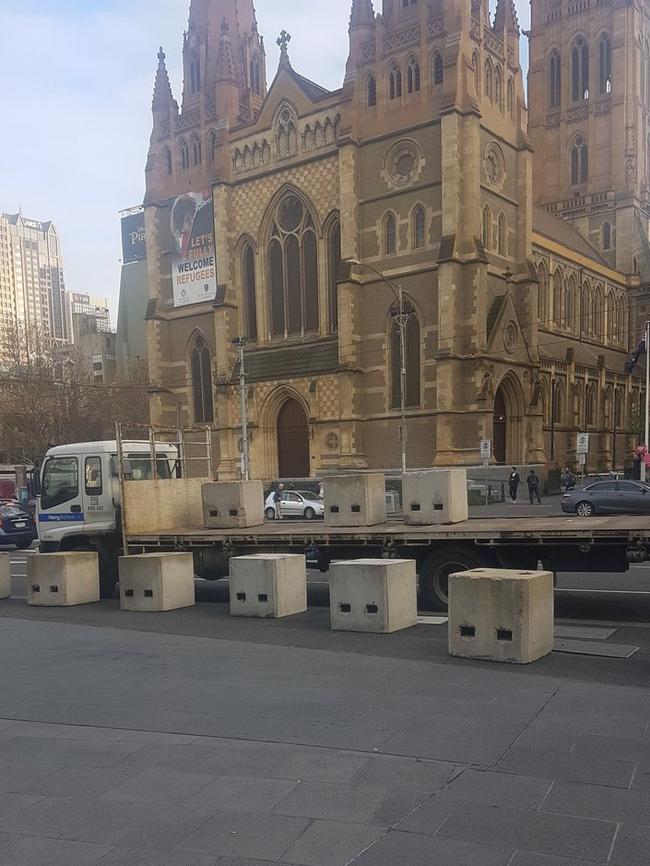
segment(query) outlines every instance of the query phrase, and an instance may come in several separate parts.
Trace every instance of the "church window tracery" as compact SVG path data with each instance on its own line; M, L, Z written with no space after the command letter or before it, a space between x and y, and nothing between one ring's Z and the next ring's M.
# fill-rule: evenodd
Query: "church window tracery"
M409 94L410 94L420 91L420 67L416 57L411 57L408 62L407 75L407 89Z
M402 94L402 79L400 67L395 63L390 69L389 74L389 99L392 100L401 98Z
M611 56L611 45L609 37L604 33L599 40L599 90L601 95L611 93L612 87Z
M416 312L409 300L405 298L404 305L404 313L407 317L405 332L405 359L406 374L405 403L407 408L412 408L420 405L421 376L420 323ZM401 402L401 357L399 311L396 302L389 312L390 322L391 409L399 408Z
M442 85L444 82L444 68L442 56L439 51L435 51L433 55L432 64L432 78L434 86ZM476 56L476 63L478 63L478 59Z
M242 257L243 297L244 303L245 325L245 332L248 339L254 342L257 338L256 286L255 261L255 255L250 243L246 243L243 250Z
M586 183L588 179L588 149L586 141L582 135L578 135L571 149L570 157L571 179L571 184L575 186Z
M179 146L181 169L185 171L190 168L190 153L188 144L185 139L181 139Z
M561 58L558 50L553 50L549 59L549 106L552 108L559 107L561 103Z
M578 36L574 42L571 51L572 98L573 102L585 101L589 99L589 49L586 41L583 36Z
M419 249L424 248L425 244L426 217L424 208L419 204L415 209L413 215L413 245L414 249Z
M367 89L367 103L369 107L375 106L377 102L376 81L373 75L368 76Z
M396 219L394 213L388 213L385 218L384 225L385 254L388 256L395 255L397 251L397 240Z
M203 336L199 334L195 337L192 348L190 360L194 418L197 424L213 423L214 417L211 360L210 352Z

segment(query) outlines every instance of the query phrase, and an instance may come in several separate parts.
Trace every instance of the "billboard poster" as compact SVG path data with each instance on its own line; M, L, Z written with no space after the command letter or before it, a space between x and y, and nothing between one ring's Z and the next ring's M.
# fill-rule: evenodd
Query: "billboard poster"
M184 194L173 201L171 209L171 229L173 241L173 250L171 263L174 307L178 307L215 300L217 292L216 256L214 238L214 220L212 196L211 192Z
M129 264L140 261L146 260L146 248L145 221L144 210L136 213L132 213L122 218L122 260L124 264Z

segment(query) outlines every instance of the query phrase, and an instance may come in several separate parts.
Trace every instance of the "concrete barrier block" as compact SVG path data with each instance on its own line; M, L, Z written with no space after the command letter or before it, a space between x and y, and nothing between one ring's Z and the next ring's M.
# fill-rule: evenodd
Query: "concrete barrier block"
M28 605L37 606L73 606L97 602L100 600L99 563L97 553L92 551L81 551L44 554L32 554L27 556L27 597Z
M454 656L524 664L538 660L552 652L554 635L553 576L551 572L484 568L452 574L449 578L449 653Z
M323 481L323 489L325 508L325 524L329 526L344 526L349 527L377 525L386 522L385 478L383 473L368 473L327 477Z
M330 568L330 601L331 629L336 630L381 633L389 633L417 625L417 586L416 565L414 560L359 559L345 562L333 562Z
M304 555L267 553L233 558L230 561L230 611L233 616L280 618L304 612L307 608L306 575L306 561Z
M0 599L6 599L10 597L11 593L10 562L10 554L6 553L0 553Z
M119 557L120 607L125 611L155 612L168 611L193 606L195 602L194 573L193 555L189 553L181 553L167 552Z
M218 482L203 484L202 489L203 512L204 526L209 529L232 528L242 528L258 526L264 524L264 494L262 482L255 480L250 481Z
M463 468L408 471L403 477L403 502L405 523L412 525L448 524L462 522L468 519L467 473Z

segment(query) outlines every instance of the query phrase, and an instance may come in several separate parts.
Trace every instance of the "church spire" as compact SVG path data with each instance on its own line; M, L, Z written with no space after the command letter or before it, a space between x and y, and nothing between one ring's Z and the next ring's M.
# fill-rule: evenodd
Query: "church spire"
M519 35L519 25L514 0L497 0L497 4L494 19L494 30L498 32L505 30L508 33Z
M238 82L237 68L233 57L232 48L229 31L229 22L224 18L221 25L221 36L218 50L216 64L216 80L218 83L227 82Z
M158 65L154 87L153 100L153 107L168 107L173 101L173 96L166 66L166 56L161 46L158 53Z
M374 12L372 0L352 0L352 5L350 21L350 29L367 26L372 24L374 20Z

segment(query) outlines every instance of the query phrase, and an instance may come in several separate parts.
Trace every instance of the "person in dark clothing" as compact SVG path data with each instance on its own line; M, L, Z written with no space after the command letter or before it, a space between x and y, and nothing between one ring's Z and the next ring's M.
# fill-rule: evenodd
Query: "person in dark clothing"
M284 488L284 484L280 483L277 487L274 494L273 500L275 508L276 515L276 519L282 520L282 493Z
M509 490L510 496L513 502L515 502L517 498L517 494L519 485L521 481L520 476L515 467L513 467L512 472L509 478Z
M539 490L540 484L540 479L536 474L534 469L531 469L526 481L528 488L530 505L533 505L535 496L539 504L542 504Z

